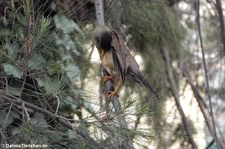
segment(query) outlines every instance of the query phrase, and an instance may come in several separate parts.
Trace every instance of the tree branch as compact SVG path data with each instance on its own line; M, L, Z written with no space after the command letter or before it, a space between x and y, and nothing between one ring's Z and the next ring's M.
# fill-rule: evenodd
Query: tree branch
M202 37L201 31L200 20L200 15L199 11L200 7L200 1L198 0L196 2L196 15L197 13L196 18L197 28L199 36L200 43L201 49L203 60L203 65L205 74L206 84L206 94L208 95L209 105L211 118L214 132L213 131L214 135L213 135L215 140L218 145L219 145L217 138L217 134L216 130L214 117L212 105L212 102L209 89L209 86L208 73L206 65L205 56Z
M117 119L121 127L126 128L127 128L127 125L124 114L123 113L121 105L119 101L119 97L118 96L114 96L112 100L113 108L114 106L115 114L117 115ZM105 85L105 88L107 92L110 91L114 91L114 89L113 82L111 80L107 80L109 81L106 81L104 85ZM103 76L109 76L108 72L104 69L101 71L103 72Z
M117 117L117 119L121 128L124 129L128 130L128 127L126 122L125 117L123 113L121 105L119 101L118 96L114 96L112 100L113 107L115 111L115 113ZM100 25L104 25L104 18L103 1L101 0L95 0L95 6L96 16L97 24ZM127 148L132 149L134 149L133 144L133 142L129 134L125 131L123 131L122 134L123 138L124 137L126 138L123 140L127 141L124 143L127 143ZM105 85L106 92L113 91L114 91L114 86L112 81L111 80L107 80L109 81L106 81L104 85ZM109 75L107 71L102 67L103 76Z
M216 0L216 6L218 13L220 25L220 28L221 32L220 30L221 37L221 41L223 45L223 50L225 55L225 36L224 21L224 17L223 19L224 15L223 17L222 3L221 0Z
M115 113L115 114L119 123L120 127L124 129L128 129L127 123L125 119L125 117L123 113L121 105L119 101L119 97L118 96L114 96L112 99L113 109L114 107ZM123 136L126 137L127 143L129 149L134 149L133 144L133 142L129 134L125 131L124 132ZM106 92L113 91L114 91L114 89L113 82L111 80L107 80L104 85L105 85ZM102 72L103 72L103 76L109 76L108 71L107 73L106 69L103 69Z
M104 25L104 14L103 5L103 1L101 0L95 0L95 5L96 19L98 25Z
M14 96L8 95L4 92L5 91L0 90L0 98L3 100L7 100L9 102L13 103L17 105L23 106L23 105L27 108L29 108L44 114L47 115L51 116L55 120L63 126L67 127L69 129L73 130L76 134L81 136L85 139L90 141L92 143L98 148L100 148L100 146L92 138L88 136L80 130L74 127L69 121L69 120L64 117L61 116L48 111L48 110L41 108L35 105L22 100L21 99Z
M162 50L165 58L165 62L168 75L168 79L171 85L173 94L174 96L175 102L178 110L181 116L184 128L187 135L189 141L192 146L193 149L197 149L197 146L195 142L192 137L192 133L190 132L192 132L187 119L185 115L181 105L179 99L178 89L175 82L172 68L170 59L169 54L169 53L166 47L163 47Z
M201 96L197 88L193 83L193 82L189 73L188 73L189 71L185 65L183 63L182 65L182 69L181 67L182 72L188 83L191 87L193 93L195 97L201 111L204 118L209 131L212 136L214 140L216 140L216 136L215 135L213 126L210 116L208 108L205 102L204 101L203 97ZM221 148L225 148L225 144L221 141L223 140L218 139L218 143L220 147Z

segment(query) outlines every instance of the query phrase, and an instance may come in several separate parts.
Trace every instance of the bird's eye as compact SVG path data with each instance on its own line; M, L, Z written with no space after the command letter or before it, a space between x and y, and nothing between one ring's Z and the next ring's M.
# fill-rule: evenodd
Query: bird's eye
M100 41L99 37L97 37L95 38L96 42L99 42Z
M95 38L96 44L100 44L100 38L98 37Z

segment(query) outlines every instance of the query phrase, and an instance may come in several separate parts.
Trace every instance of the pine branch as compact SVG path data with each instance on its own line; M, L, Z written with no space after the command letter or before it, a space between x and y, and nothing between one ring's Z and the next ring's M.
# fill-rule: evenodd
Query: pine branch
M121 128L128 130L127 121L126 123L125 117L123 113L121 105L119 101L119 97L118 96L114 96L112 100L113 107L115 111L116 116L117 114L117 119ZM104 16L103 5L103 1L101 0L95 0L96 18L98 26L99 24L104 25ZM126 131L122 134L125 139L127 144L127 148L131 149L135 148L133 146L133 142L129 134ZM114 86L112 81L110 80L109 80L105 82L105 86L106 92L112 91L114 90ZM105 69L102 69L103 73L103 76L109 75Z
M114 96L112 99L113 108L114 108L117 119L121 128L127 130L128 128L126 120L124 115L122 109L121 105L119 101L119 97L118 96ZM134 149L133 144L133 142L129 134L125 131L123 132L123 136L124 136L126 141L127 141L128 148L130 149ZM106 92L113 91L114 89L113 82L111 80L107 80L109 81L106 81L104 85L105 85ZM103 71L103 76L107 76L109 75L107 71L105 69L101 70Z
M125 118L125 116L123 114L122 108L120 102L119 103L119 98L118 96L114 96L112 100L113 108L114 106L115 114L117 115L117 119L119 123L122 128L128 128L127 125ZM113 82L111 80L107 80L109 81L106 81L104 85L105 85L105 88L107 92L109 91L113 91L114 89ZM105 69L101 70L103 71L103 76L109 76L108 72Z
M95 6L96 16L96 20L98 25L104 25L104 14L103 5L103 1L101 0L95 0Z
M4 100L8 100L7 101L20 106L24 106L24 107L32 109L36 111L50 116L60 124L65 127L72 130L78 135L79 135L84 139L89 140L92 144L98 148L100 148L99 144L90 137L88 136L83 132L77 128L72 125L68 119L64 117L57 114L52 113L47 110L42 108L35 105L22 100L22 99L16 97L11 95L7 95L4 91L0 90L0 99Z
M169 53L166 47L164 47L162 48L163 52L163 56L165 57L165 62L168 75L168 79L170 84L171 85L173 94L177 108L181 116L184 128L187 135L189 141L192 146L193 149L197 149L197 146L193 138L192 137L191 128L189 126L188 121L185 115L181 105L179 99L178 89L176 85L173 73L170 59L169 54Z

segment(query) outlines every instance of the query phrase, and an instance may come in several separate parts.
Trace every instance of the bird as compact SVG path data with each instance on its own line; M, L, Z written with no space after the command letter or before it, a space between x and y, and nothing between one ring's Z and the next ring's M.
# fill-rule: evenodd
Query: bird
M108 72L109 76L107 76L103 77L103 82L107 81L108 80L112 80L114 84L115 88L114 91L110 91L109 94L109 98L111 101L113 97L118 94L125 81L126 77L129 77L133 80L140 84L142 84L151 92L155 95L158 100L159 96L153 88L151 84L145 79L140 70L138 64L127 47L126 46L122 36L115 30L111 29L104 25L97 25L93 33L93 38L94 42L99 54L101 62L103 66L106 70Z

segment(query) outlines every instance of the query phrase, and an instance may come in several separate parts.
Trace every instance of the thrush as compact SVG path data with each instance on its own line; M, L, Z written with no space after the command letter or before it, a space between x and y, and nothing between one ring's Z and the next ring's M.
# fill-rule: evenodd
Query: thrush
M110 76L105 76L103 79L104 82L110 79L114 82L115 89L109 94L110 100L114 96L118 94L118 93L125 81L125 78L128 77L132 78L135 81L140 84L142 84L159 99L158 95L157 94L150 83L147 81L141 73L138 65L135 59L130 52L126 46L124 41L121 35L118 34L117 31L111 29L103 25L98 25L95 29L93 35L94 41L100 57L102 65L106 70Z

